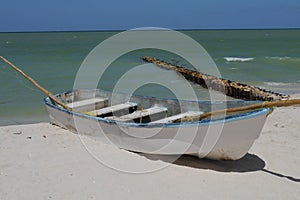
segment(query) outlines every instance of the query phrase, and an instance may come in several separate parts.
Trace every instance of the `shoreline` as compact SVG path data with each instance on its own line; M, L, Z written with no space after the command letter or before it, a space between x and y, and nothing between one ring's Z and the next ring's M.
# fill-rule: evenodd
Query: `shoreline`
M148 199L159 198L182 199L193 199L201 197L208 199L284 199L294 199L300 196L299 184L300 180L300 148L300 138L299 134L300 126L300 107L290 107L286 108L276 108L267 120L261 134L245 157L237 161L215 161L188 156L183 156L165 168L151 173L139 174L130 174L113 170L94 159L84 146L78 135L48 123L42 123L22 125L0 126L0 199L83 199L92 198L97 199L101 198L108 199L139 199L144 198ZM100 152L107 155L124 165L131 164L137 165L141 164L150 165L169 162L165 157L145 155L122 150L111 145L89 139L98 148Z

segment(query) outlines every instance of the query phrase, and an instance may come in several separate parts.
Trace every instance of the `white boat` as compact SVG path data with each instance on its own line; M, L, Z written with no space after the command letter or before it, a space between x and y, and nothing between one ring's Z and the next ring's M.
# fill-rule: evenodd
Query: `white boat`
M271 109L264 108L244 113L235 114L228 116L198 121L190 122L174 123L173 121L180 118L193 116L210 111L212 106L216 109L226 107L238 107L251 104L256 102L235 100L223 102L197 101L175 100L141 96L131 96L121 93L114 93L98 89L99 90L76 90L55 95L60 101L68 105L72 111L63 108L53 102L48 97L44 100L52 123L76 133L98 137L104 141L108 140L120 148L136 152L140 152L152 154L171 155L177 155L186 154L218 160L236 160L242 158L249 150L255 141L259 136L266 119Z

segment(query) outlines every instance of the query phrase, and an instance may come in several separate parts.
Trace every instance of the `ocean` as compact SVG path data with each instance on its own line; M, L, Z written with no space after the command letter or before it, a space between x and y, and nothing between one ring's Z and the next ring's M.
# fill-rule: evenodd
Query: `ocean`
M228 79L254 85L271 90L289 94L300 93L300 30L190 30L180 31L201 44L206 50L215 62L222 77ZM97 31L93 32L47 32L25 33L0 33L0 54L8 59L43 86L54 94L65 91L72 90L77 72L82 63L91 50L103 41L119 33L119 31ZM45 96L20 75L15 72L8 66L0 61L0 125L31 123L49 121L43 102ZM179 56L161 50L149 49L141 49L122 55L109 66L98 86L107 90L112 90L121 77L136 66L144 64L141 57L149 55L173 63L190 68L190 63ZM169 90L156 84L148 84L137 89L135 93L143 95L174 98L174 94ZM137 76L141 79L148 77L163 79L172 72L152 67L133 76L130 84L134 84ZM196 85L192 85L200 99L210 99L207 91ZM182 83L182 78L174 73L168 80L179 87ZM123 47L127 45L125 41L120 44L115 44ZM184 49L188 54L190 49Z

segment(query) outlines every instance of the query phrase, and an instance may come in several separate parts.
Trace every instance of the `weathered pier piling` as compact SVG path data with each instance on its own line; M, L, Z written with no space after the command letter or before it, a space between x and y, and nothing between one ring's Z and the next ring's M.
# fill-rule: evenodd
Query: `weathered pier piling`
M270 91L246 84L236 82L206 74L188 69L178 66L176 66L158 59L148 56L143 58L144 61L152 63L160 67L167 69L171 69L181 74L188 80L198 84L205 88L213 89L213 90L221 92L228 96L239 99L248 100L254 100L271 101L288 99L290 96Z

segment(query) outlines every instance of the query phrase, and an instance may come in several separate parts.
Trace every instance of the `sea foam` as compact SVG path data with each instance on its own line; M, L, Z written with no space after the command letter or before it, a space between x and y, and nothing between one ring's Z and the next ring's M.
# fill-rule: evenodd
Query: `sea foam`
M266 56L268 57L264 57L269 60L281 61L296 62L298 62L296 63L300 62L300 57L291 57L287 56L279 57L270 57Z
M251 57L246 58L238 57L224 57L224 59L228 62L246 62L254 60L256 58L249 58Z
M293 58L287 56L281 57L268 57L267 55L266 59L280 60L288 60Z
M264 82L265 85L272 86L292 86L297 84L292 82L287 83L279 82Z

